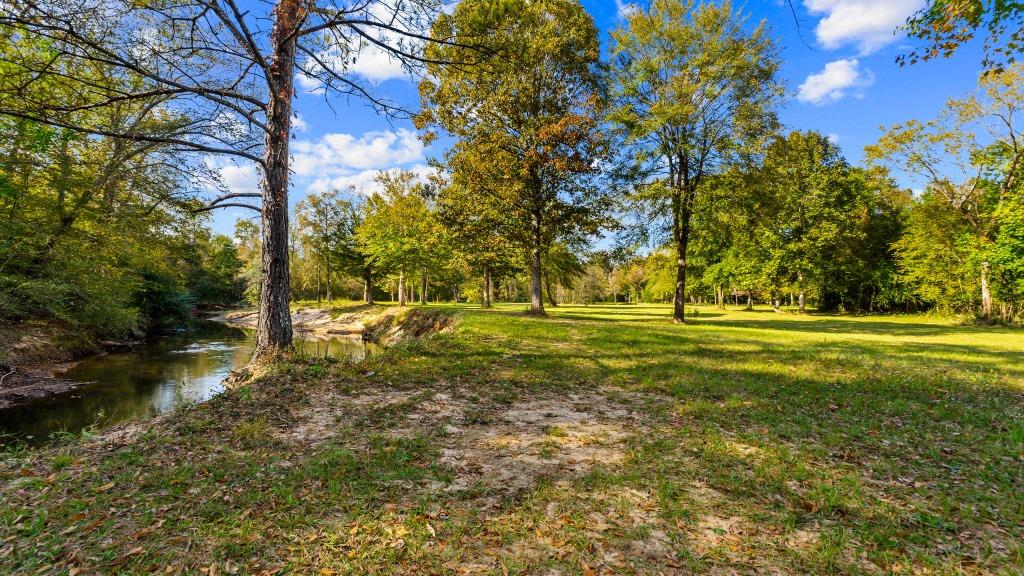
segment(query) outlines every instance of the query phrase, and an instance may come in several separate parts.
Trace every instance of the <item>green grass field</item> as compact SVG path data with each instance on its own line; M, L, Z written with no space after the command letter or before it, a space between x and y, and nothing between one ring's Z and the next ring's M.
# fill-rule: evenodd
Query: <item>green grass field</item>
M1024 561L1024 331L966 326L925 316L846 317L727 311L701 306L691 325L672 325L667 306L562 306L543 319L522 315L520 306L503 305L492 311L446 306L461 318L453 332L398 346L358 364L294 358L271 367L257 381L206 403L98 441L79 440L38 450L9 452L0 462L0 573L435 574L1021 574Z

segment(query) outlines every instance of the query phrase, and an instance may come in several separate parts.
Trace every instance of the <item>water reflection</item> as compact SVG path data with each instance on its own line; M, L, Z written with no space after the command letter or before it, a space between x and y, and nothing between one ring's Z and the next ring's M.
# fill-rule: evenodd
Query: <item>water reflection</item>
M0 443L14 436L34 445L45 441L53 431L75 432L91 426L100 427L169 411L184 402L196 402L208 399L222 390L221 382L231 370L246 363L254 345L254 333L204 321L189 331L151 339L144 345L131 352L111 354L85 360L66 373L65 378L87 383L72 393L40 400L30 404L0 412ZM295 346L305 353L320 357L363 358L367 348L357 337L316 338L309 334L297 332Z

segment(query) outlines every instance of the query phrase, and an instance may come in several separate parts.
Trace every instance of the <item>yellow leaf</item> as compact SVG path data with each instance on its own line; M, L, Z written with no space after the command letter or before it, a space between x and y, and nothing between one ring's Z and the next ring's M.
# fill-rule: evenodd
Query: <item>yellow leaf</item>
M349 534L352 535L356 534L358 531L358 525L354 525L349 531Z
M111 482L107 484L106 484L95 489L96 492L104 492L114 487L115 486L115 482Z
M320 576L335 576L336 572L332 569L328 568L322 568L319 572Z
M426 523L426 528L431 537L436 537L436 533L435 529L431 526L429 522Z

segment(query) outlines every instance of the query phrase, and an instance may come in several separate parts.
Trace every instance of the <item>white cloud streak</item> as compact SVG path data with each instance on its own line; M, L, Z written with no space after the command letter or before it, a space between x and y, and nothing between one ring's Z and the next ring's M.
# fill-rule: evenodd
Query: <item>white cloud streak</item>
M835 49L846 46L855 46L862 55L870 54L899 39L897 28L903 24L907 18L924 6L925 0L804 0L804 4L810 14L816 16L821 16L815 30L818 41L825 49Z
M797 97L799 101L819 106L825 104L839 101L853 90L856 96L859 89L869 86L874 82L874 75L868 70L861 70L858 59L842 59L827 63L822 71L808 76L798 89Z

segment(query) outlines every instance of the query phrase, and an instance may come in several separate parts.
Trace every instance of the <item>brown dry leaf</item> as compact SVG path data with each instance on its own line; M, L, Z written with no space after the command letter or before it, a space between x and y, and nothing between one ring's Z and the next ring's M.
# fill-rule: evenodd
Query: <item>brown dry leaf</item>
M115 486L115 482L111 482L107 484L106 484L95 489L95 492L104 492L114 487Z
M68 576L75 576L80 573L81 573L81 568L79 567L70 567L68 571Z
M597 576L597 574L588 564L585 560L582 564L582 569L585 576Z
M319 572L320 576L335 576L336 572L332 569L328 568L322 568Z

